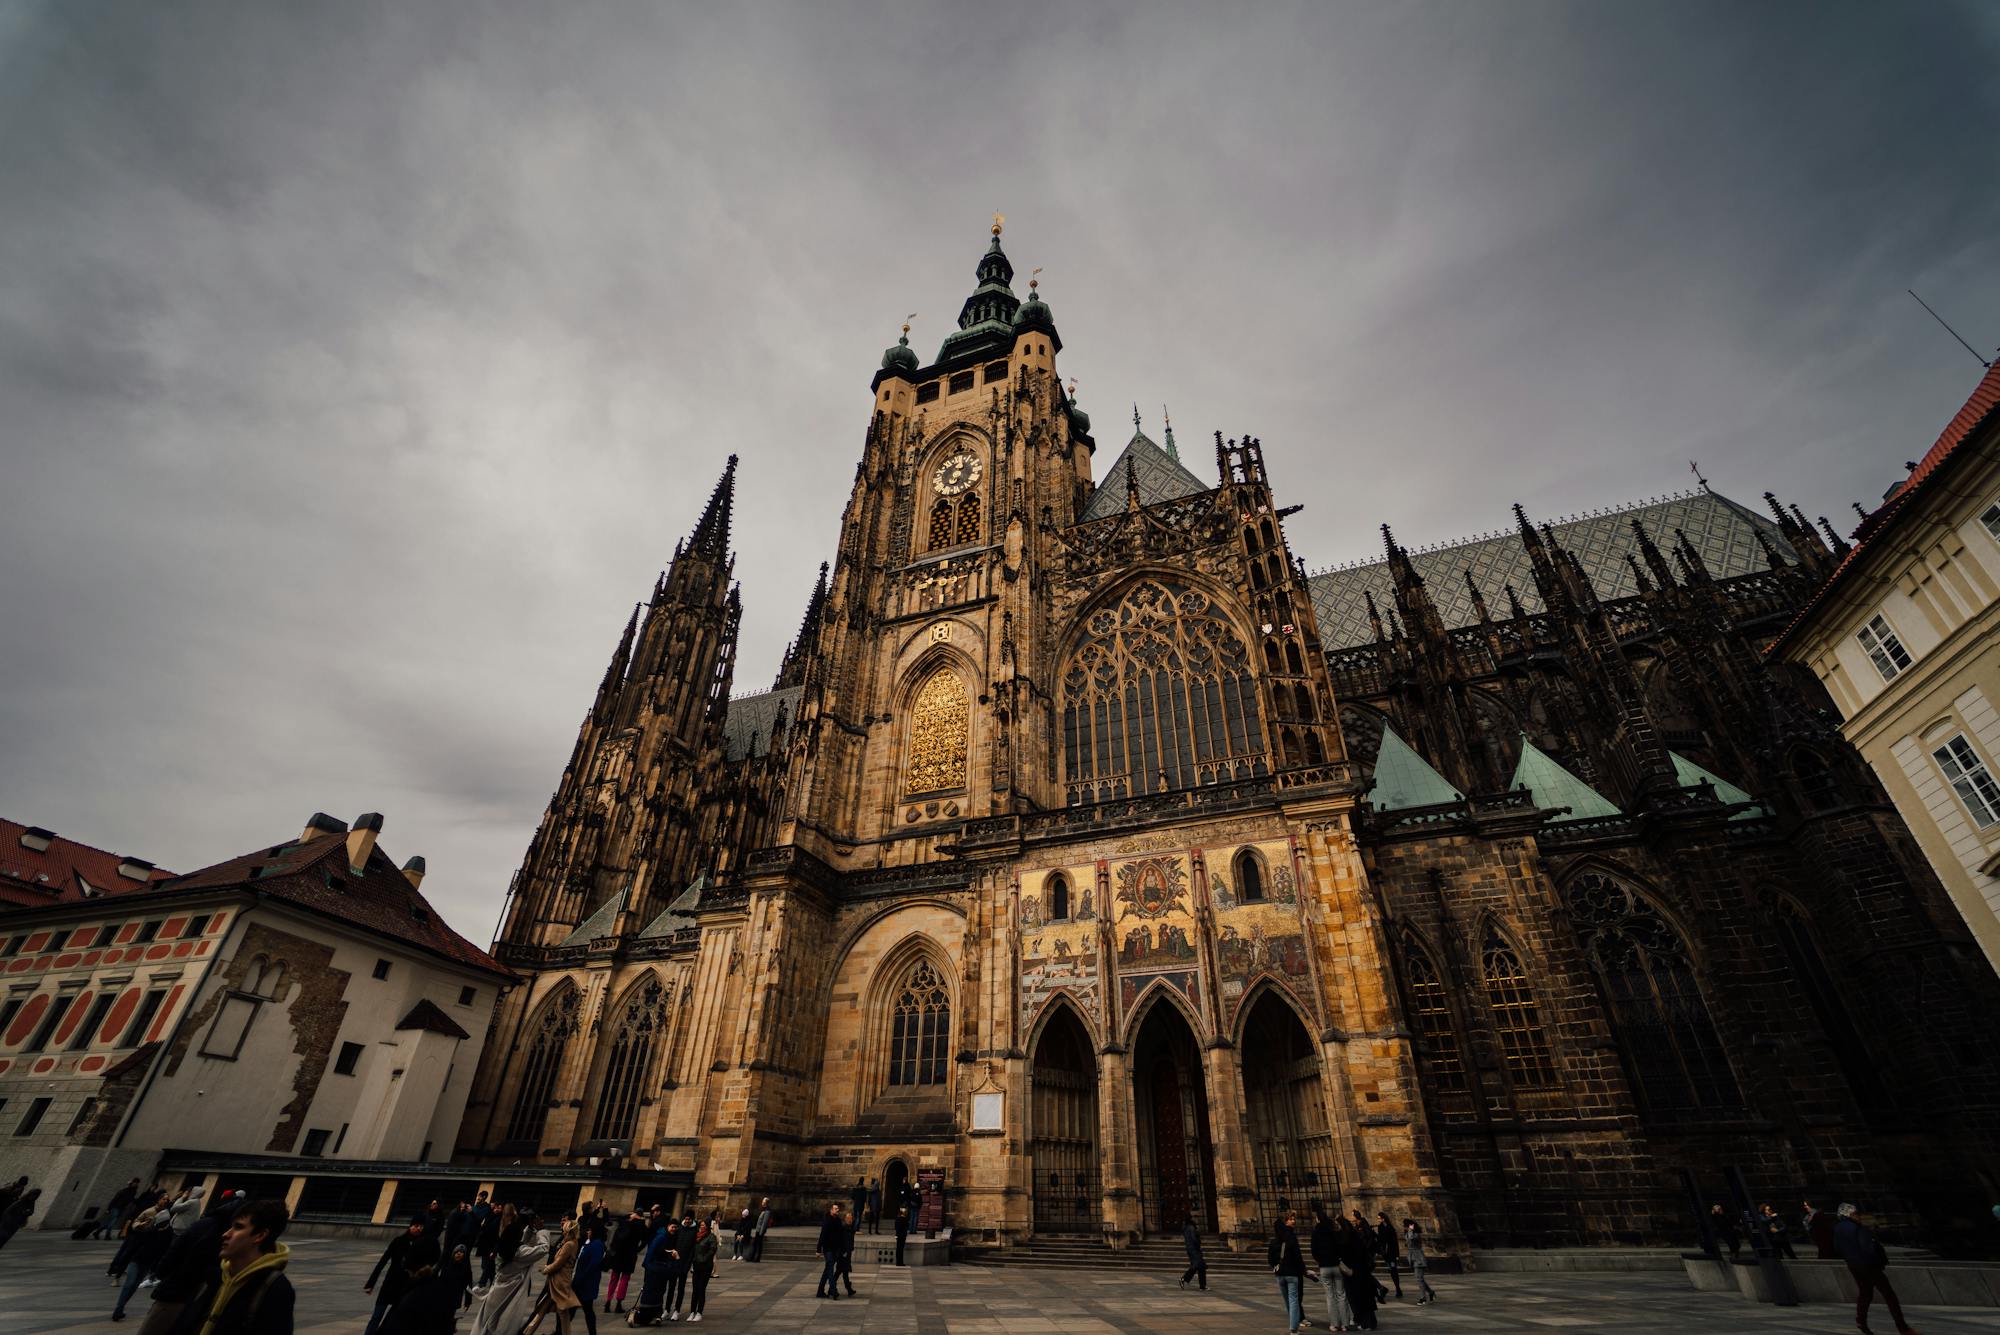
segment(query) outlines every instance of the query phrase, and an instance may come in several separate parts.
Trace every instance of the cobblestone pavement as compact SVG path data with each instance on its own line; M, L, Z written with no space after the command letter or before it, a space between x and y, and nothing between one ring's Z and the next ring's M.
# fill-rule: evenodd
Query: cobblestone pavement
M1108 1270L1103 1273L971 1266L856 1269L857 1300L815 1300L816 1262L722 1263L711 1289L705 1331L864 1332L868 1335L1038 1335L1284 1331L1273 1282L1251 1276L1219 1275L1206 1295L1178 1290L1174 1276ZM1427 1335L1526 1335L1602 1331L1649 1335L1695 1331L1755 1335L1853 1331L1851 1309L1823 1304L1782 1310L1731 1297L1696 1293L1676 1275L1655 1273L1440 1276L1441 1302L1422 1309L1391 1301L1382 1312L1381 1330ZM72 1242L63 1234L25 1233L0 1250L0 1331L18 1335L134 1329L108 1320L115 1293L102 1273L112 1249L109 1243ZM299 1335L361 1332L370 1307L360 1287L379 1250L359 1242L297 1239L288 1271L299 1291ZM1926 1335L2000 1334L2000 1309L1911 1308L1908 1315ZM1316 1286L1308 1286L1308 1317L1322 1330L1324 1311ZM623 1330L622 1319L598 1314L600 1328ZM1875 1329L1892 1329L1878 1306ZM140 1297L132 1312L141 1317L147 1299Z

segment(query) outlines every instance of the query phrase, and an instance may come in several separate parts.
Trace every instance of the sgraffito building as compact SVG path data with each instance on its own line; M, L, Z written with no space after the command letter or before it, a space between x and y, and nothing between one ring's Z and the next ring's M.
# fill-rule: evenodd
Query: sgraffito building
M1089 418L1057 378L1062 343L1048 303L1016 295L997 226L958 324L928 365L903 339L884 355L837 544L771 691L732 697L739 604L729 565L735 460L618 647L511 893L495 955L529 980L503 1000L460 1135L466 1161L613 1164L731 1209L759 1195L806 1210L860 1178L941 1177L957 1238L979 1244L1065 1231L1121 1241L1185 1219L1240 1237L1312 1198L1427 1220L1456 1244L1685 1238L1693 1200L1825 1190L1938 1222L1975 1216L2000 1189L2000 1070L1979 1015L2000 1005L1994 979L1869 769L1842 739L1816 680L1759 652L1841 555L1842 539L1771 501L1771 518L1702 489L1566 521L1412 553L1384 529L1384 560L1310 576L1290 548L1277 448L1215 435L1211 475L1139 429L1103 469Z

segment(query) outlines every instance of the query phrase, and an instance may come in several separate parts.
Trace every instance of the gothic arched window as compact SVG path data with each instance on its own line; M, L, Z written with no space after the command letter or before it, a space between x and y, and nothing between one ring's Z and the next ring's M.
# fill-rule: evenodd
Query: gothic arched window
M602 1082L592 1133L592 1139L626 1139L632 1135L657 1039L665 1032L672 990L651 977L637 987L621 1012Z
M1262 901L1265 897L1265 881L1261 859L1253 850L1243 849L1236 854L1232 863L1238 902L1248 903Z
M1802 910L1788 900L1780 900L1776 912L1777 934L1796 984L1814 1011L1859 1102L1868 1107L1878 1108L1895 1103L1880 1073L1880 1066L1857 1031Z
M1069 890L1066 878L1059 874L1049 877L1046 897L1048 919L1052 921L1066 920L1070 917Z
M1515 1086L1528 1089L1551 1088L1556 1084L1554 1064L1547 1038L1529 982L1518 955L1494 933L1489 933L1483 952L1483 969L1487 998L1505 1066Z
M969 709L964 687L953 670L939 666L913 695L910 710L909 754L906 769L905 794L910 796L961 789L966 785Z
M1640 1101L1649 1111L1666 1117L1741 1106L1741 1097L1681 936L1648 901L1611 877L1591 874L1577 879L1565 894L1585 951L1596 967Z
M1166 579L1145 579L1130 588L1118 601L1090 612L1062 677L1064 756L1069 802L1090 803L1165 789L1179 789L1265 774L1268 770L1251 653L1242 636L1204 593Z
M1426 1071L1437 1090L1461 1093L1468 1088L1456 1027L1443 985L1431 958L1413 941L1406 941L1404 949L1405 974Z
M579 1027L580 1000L575 987L565 985L542 1006L529 1026L529 1046L508 1128L509 1142L540 1141L568 1042Z
M891 1086L945 1085L946 1081L946 1053L950 1031L950 996L946 984L928 958L918 959L895 994L890 1040L887 1083Z
M975 493L968 493L958 502L956 525L956 543L961 544L975 542L980 536L981 498Z
M927 537L927 550L937 550L951 545L954 526L954 513L952 504L947 498L935 501L931 511Z

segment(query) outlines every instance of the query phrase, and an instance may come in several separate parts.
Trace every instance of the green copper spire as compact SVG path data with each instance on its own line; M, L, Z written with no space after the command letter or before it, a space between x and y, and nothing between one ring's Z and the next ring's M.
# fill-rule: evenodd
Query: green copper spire
M1755 803L1755 799L1741 788L1714 774L1677 753L1669 752L1679 783L1684 787L1692 787L1704 782L1711 784L1718 799L1725 804ZM1731 817L1732 821L1754 819L1771 814L1760 805L1753 805Z
M1001 246L1002 217L996 214L989 246L976 267L977 286L962 306L958 331L946 337L941 347L938 360L943 362L978 347L982 354L988 350L985 346L1012 348L1012 320L1021 302L1010 287L1014 269Z
M1171 424L1171 420L1165 405L1163 404L1164 438L1164 448L1169 457L1177 463L1180 461Z

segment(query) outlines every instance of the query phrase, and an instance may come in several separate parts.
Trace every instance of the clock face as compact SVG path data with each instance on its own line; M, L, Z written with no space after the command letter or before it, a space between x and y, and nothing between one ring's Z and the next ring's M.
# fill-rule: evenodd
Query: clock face
M982 464L972 453L962 451L952 455L941 463L934 474L934 484L936 491L945 496L956 496L966 491L979 481L982 473Z

